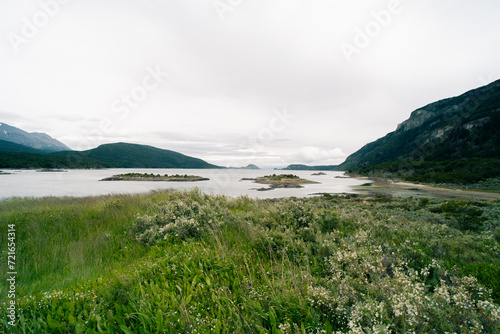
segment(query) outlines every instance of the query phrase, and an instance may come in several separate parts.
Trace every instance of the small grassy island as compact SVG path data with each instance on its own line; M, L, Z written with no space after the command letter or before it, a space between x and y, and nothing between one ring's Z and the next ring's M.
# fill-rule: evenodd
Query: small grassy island
M156 181L179 182L185 182L206 181L210 179L198 176L190 175L184 174L186 175L181 175L177 174L168 176L168 174L163 175L150 173L151 174L143 173L129 173L125 174L121 174L102 179L101 181Z
M7 172L1 171L0 171L0 175L9 175L12 174Z
M310 175L317 176L321 176L328 175L326 173L322 172L316 172L318 173L314 173Z
M278 174L280 175L272 174L274 175L269 175L261 177L253 178L243 178L242 181L254 181L254 183L265 184L271 185L267 188L262 188L256 189L259 191L264 191L271 190L277 188L302 188L304 184L316 184L319 182L312 181L305 179L303 179L295 175L289 174Z

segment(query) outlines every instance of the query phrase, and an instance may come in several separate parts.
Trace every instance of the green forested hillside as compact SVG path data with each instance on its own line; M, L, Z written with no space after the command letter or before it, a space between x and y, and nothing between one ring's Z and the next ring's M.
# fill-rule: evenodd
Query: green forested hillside
M118 143L114 144L106 144L90 150L84 151L65 151L46 154L22 153L17 151L5 152L0 152L0 168L219 168L200 159L191 157L172 151L160 149L151 146L123 143Z
M498 161L500 157L500 101L500 80L485 86L468 92L460 96L435 102L413 112L410 118L398 126L397 130L374 142L368 144L350 156L339 167L352 173L377 175L390 174L410 180L419 181L462 183L481 181L487 178L499 176Z
M123 143L118 143L114 144L108 144L102 145L92 150L83 152L88 157L106 162L110 164L114 167L156 168L219 168L200 159L187 156L177 152L156 148L151 146Z
M43 154L47 154L53 151L46 151L37 149L23 145L15 143L10 141L2 140L0 138L0 154L3 154L3 152L27 153Z

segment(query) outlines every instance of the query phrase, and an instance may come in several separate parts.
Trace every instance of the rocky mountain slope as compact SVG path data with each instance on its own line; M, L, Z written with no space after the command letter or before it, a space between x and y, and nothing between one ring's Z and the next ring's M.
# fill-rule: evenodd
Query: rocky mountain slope
M414 111L409 119L398 125L397 129L374 142L368 144L347 158L345 162L340 165L341 169L345 170L395 161L405 162L426 161L438 161L477 158L500 158L500 80L486 86L475 89L459 96L436 102Z
M50 151L62 151L71 150L68 146L44 133L37 133L39 132L30 133L15 127L9 125L4 123L0 123L0 140L4 140L36 149Z

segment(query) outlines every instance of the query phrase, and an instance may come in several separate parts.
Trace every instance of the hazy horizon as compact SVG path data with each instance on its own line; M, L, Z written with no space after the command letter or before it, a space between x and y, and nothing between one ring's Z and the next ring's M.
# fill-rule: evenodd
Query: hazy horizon
M183 0L172 1L142 0L124 3L117 1L40 0L19 2L12 1L0 3L1 35L0 48L0 122L31 132L44 132L75 150L91 149L105 143L126 142L149 145L190 155L217 165L274 167L292 164L325 165L338 164L365 144L391 132L416 109L438 100L458 95L500 78L500 23L496 18L500 3L491 0L474 3L463 1L370 1L344 2L292 0L263 1Z

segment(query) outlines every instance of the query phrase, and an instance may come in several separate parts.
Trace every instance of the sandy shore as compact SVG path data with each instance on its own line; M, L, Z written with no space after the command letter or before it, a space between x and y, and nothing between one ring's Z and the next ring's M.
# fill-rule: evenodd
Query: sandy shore
M377 180L370 186L357 186L352 188L361 194L385 194L405 196L443 198L471 200L500 200L500 193L487 192L445 188L436 186L417 184L406 182L393 182L389 180ZM364 178L356 177L357 179L370 181L368 178Z

